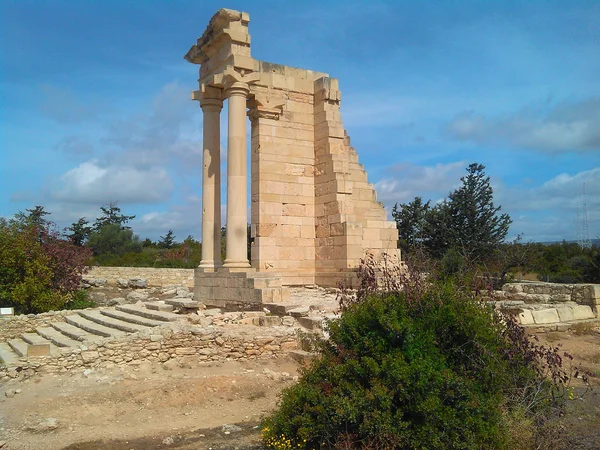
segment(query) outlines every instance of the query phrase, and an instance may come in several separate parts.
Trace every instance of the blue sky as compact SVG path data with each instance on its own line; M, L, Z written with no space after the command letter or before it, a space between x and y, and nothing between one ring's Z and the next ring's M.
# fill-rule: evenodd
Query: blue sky
M293 1L108 1L0 1L0 217L42 204L60 226L66 226L83 216L93 221L102 205L115 200L125 213L137 215L131 226L142 237L155 239L173 229L177 238L201 237L201 157L202 115L197 103L189 100L189 92L197 88L197 69L182 57L203 31L211 16L222 6L249 12L253 56L257 59L325 72L340 80L344 124L385 206L412 200L417 195L438 201L456 187L469 162L483 163L493 182L496 203L512 216L511 237L522 232L524 240L578 239L578 217L585 182L591 238L600 235L600 3L592 1Z

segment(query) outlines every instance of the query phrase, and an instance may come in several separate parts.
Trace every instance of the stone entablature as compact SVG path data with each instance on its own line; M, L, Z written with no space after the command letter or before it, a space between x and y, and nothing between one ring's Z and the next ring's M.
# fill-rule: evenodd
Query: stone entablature
M250 279L253 273L268 273L281 280L282 286L314 284L333 286L349 276L368 251L380 256L383 252L399 260L396 223L386 220L386 213L375 192L342 124L340 109L341 94L336 80L323 73L255 60L251 57L248 13L222 9L213 16L206 30L185 56L188 61L199 65L199 90L193 92L192 99L199 100L204 114L203 214L203 254L198 274L216 270L227 274L223 268L246 271ZM228 100L227 213L227 256L223 264L220 260L220 153L219 114L224 100ZM246 258L247 184L246 114L251 120L251 226L254 241L251 248L251 266ZM195 286L214 287L205 285L209 277L197 274Z

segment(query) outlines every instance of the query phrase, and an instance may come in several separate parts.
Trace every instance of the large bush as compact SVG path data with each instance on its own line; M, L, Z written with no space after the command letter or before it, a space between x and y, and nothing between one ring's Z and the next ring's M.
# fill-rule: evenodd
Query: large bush
M85 262L90 256L89 250L73 245L70 241L63 239L53 231L50 223L36 224L26 220L19 220L18 216L15 220L7 221L0 218L0 306L13 306L17 313L36 313L67 308L79 289L82 275L86 269Z
M559 383L566 381L556 351L545 351L528 341L520 328L446 279L409 292L394 291L386 294L370 294L360 301L347 303L341 318L329 324L330 339L320 344L319 356L303 374L298 384L283 392L279 409L264 422L264 442L271 448L337 448L460 449L515 448L510 442L508 430L509 418L520 416L534 421L537 413L548 406L555 392L553 383L545 378L546 370L560 378Z

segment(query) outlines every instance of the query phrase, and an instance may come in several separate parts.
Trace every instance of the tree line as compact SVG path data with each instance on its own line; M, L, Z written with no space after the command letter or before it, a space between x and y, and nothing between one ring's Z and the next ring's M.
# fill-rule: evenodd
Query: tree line
M505 240L512 221L509 215L501 212L501 207L494 204L490 177L485 174L485 166L473 162L467 168L467 174L460 179L462 185L449 193L448 197L433 205L431 200L424 201L419 195L407 203L395 204L391 212L399 232L399 245L406 259L426 257L438 262L448 274L477 267L497 285L504 283L509 275L517 277L526 273L536 273L539 280L553 282L574 283L581 282L600 283L600 252L598 248L585 249L574 243L563 242L548 245L539 243L524 243L520 234L512 243Z
M128 224L136 216L124 214L116 203L110 203L99 208L101 213L94 223L90 223L87 218L82 217L65 229L64 236L75 245L88 248L92 251L91 264L106 266L132 266L193 268L199 264L201 257L201 244L190 235L181 242L177 242L174 232L170 229L156 241L149 239L142 240L136 235Z

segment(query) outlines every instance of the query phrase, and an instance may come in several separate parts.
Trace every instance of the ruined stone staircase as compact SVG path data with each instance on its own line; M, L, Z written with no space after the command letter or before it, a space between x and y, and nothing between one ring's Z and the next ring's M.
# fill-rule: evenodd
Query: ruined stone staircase
M181 320L183 316L173 311L184 313L198 310L201 305L197 302L187 299L173 299L156 302L148 302L143 305L117 305L114 309L110 308L95 310L81 310L64 317L64 322L58 321L49 323L48 326L41 326L32 331L23 333L18 337L0 343L0 359L8 366L17 363L21 357L59 355L63 349L70 351L77 348L84 348L90 345L96 344L104 340L117 340L128 334L147 331L154 327L162 326Z

